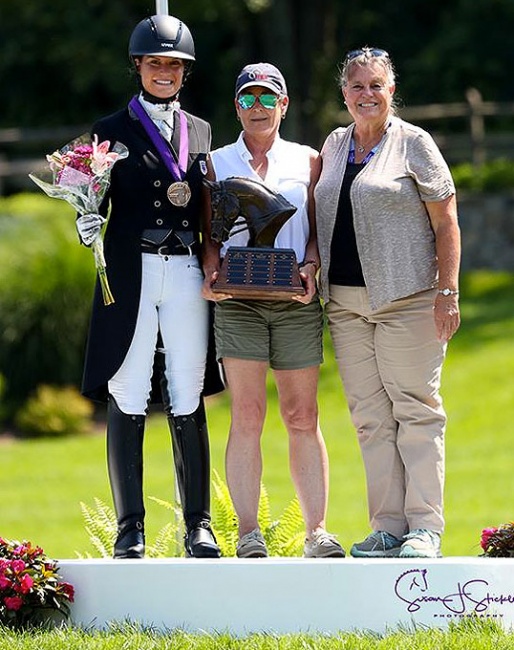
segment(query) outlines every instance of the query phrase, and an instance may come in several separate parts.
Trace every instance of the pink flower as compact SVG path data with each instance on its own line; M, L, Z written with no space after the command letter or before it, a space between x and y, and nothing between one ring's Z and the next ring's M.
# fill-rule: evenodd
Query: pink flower
M7 609L10 610L16 611L20 609L23 605L23 600L22 598L17 596L12 596L14 597L8 597L4 598L4 602Z
M114 152L109 152L110 141L106 140L99 143L97 136L95 133L92 145L91 169L95 175L101 175L110 169L119 158L119 154Z
M486 528L482 530L481 539L480 544L483 550L486 551L489 545L489 541L492 535L494 535L498 530L499 529L495 527L493 528Z
M11 563L11 568L14 573L20 573L25 570L26 566L25 562L22 560L12 560Z
M12 553L14 554L12 555L17 555L21 556L25 554L27 550L27 546L22 544L13 549Z
M25 594L29 593L34 585L34 581L32 577L27 574L24 574L19 582L19 584L14 588L17 593Z
M6 589L11 587L12 583L10 580L3 575L0 575L0 589Z

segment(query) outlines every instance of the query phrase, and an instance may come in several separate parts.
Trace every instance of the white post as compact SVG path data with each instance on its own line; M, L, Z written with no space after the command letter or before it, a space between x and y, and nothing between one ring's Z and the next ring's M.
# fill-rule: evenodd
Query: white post
M162 14L167 15L169 14L168 5L168 0L156 0L156 14Z

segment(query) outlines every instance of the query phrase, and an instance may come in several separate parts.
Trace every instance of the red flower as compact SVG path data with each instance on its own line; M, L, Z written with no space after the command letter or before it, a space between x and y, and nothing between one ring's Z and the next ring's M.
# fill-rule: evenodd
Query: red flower
M74 586L67 582L63 582L59 584L62 588L64 594L66 595L70 602L74 602L75 592Z
M7 609L10 610L16 611L20 609L21 608L23 604L23 600L22 598L17 596L12 596L14 597L8 597L4 598L4 602Z
M14 588L17 593L25 594L29 593L32 588L34 584L33 578L27 574L24 574L19 582L19 584Z
M486 528L482 530L481 541L480 539L480 544L483 550L486 551L489 545L489 541L492 535L494 535L498 530L499 529L495 527L493 528Z

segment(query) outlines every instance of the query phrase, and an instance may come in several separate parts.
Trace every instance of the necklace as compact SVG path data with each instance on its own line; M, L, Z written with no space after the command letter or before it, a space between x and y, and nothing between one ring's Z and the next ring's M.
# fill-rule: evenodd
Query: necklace
M381 140L384 134L384 132L383 132L377 137L375 137L367 143L365 144L359 144L355 142L357 152L361 154L365 153L365 151L369 149L370 150L374 148Z
M386 125L385 128L382 128L379 133L366 143L362 144L357 144L355 137L355 133L353 137L355 143L355 147L356 151L360 154L364 154L367 150L370 151L378 145L382 139L389 125Z

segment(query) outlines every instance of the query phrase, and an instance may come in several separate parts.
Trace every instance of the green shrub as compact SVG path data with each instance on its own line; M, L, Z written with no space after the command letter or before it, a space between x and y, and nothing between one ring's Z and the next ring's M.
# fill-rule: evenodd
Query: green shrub
M485 163L477 168L470 163L463 163L452 167L452 172L456 187L459 189L478 192L494 192L504 190L514 189L514 162L506 159L498 159Z
M46 383L58 385L79 384L82 376L83 360L95 271L91 252L79 245L74 225L75 215L71 207L63 202L34 194L22 194L0 200L0 303L0 371L6 377L5 400L10 416L39 384Z
M20 431L32 437L57 437L85 433L89 428L94 408L90 401L83 397L75 387L57 387L45 385L40 385L33 396L29 398L24 406L15 416L15 423Z

